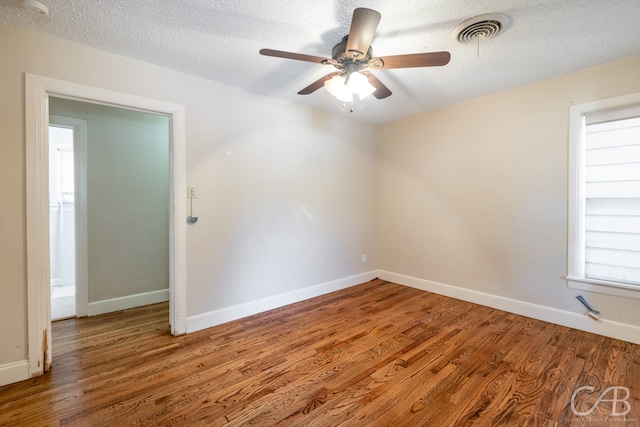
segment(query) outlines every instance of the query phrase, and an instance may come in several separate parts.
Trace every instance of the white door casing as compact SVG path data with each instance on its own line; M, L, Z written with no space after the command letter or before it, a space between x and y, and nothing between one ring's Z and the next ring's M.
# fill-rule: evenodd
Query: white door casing
M25 75L25 106L27 243L28 355L29 377L37 376L47 371L51 364L51 324L49 270L48 167L48 127L49 123L48 98L52 96L166 115L170 118L170 183L169 286L170 319L172 335L186 334L186 217L185 116L184 107L180 105L30 74Z

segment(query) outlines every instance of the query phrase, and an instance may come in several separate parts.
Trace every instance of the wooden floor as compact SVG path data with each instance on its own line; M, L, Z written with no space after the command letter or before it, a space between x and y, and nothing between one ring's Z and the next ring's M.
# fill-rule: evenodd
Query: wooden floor
M456 425L503 426L640 426L640 346L582 332L377 280L355 287L177 338L170 336L166 303L97 317L59 321L53 324L53 370L44 376L0 388L0 426L77 426L174 425L178 426L267 425L334 426L451 426ZM582 388L574 399L577 412L594 411L588 415L576 415L571 408L572 393L580 386L593 386L593 392ZM623 388L611 389L596 406L597 398L609 387L626 387L631 395L627 398ZM618 402L611 402L616 391Z

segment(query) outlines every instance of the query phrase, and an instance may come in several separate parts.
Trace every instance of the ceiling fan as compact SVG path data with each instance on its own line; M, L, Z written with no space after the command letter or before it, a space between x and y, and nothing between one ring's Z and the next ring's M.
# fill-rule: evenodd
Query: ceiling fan
M344 102L353 102L353 95L357 95L361 99L371 94L379 100L389 96L393 93L376 77L366 69L378 70L400 68L439 66L446 65L450 60L450 53L446 51L409 54L380 57L373 57L371 44L381 17L380 13L374 10L366 8L358 8L354 10L349 34L332 48L332 58L328 59L316 56L269 49L260 49L260 54L270 56L316 63L333 66L338 70L328 74L299 91L299 95L309 95L323 86L334 96Z

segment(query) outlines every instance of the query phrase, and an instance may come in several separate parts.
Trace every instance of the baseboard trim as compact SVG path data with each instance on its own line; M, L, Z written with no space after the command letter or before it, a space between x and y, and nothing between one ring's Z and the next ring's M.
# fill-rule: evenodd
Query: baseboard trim
M94 302L90 302L88 305L88 315L93 316L118 311L157 303L169 301L169 289L160 290L132 295Z
M228 307L194 316L187 317L187 333L193 332L211 327L231 321L277 308L336 291L360 284L374 279L379 276L377 271L371 271L335 280L260 299Z
M24 380L29 378L29 365L28 360L22 360L16 362L8 363L0 366L0 386L2 386Z
M380 270L378 275L380 279L458 299L528 317L588 332L634 343L640 345L640 327L605 319L595 321L581 313L576 313L499 296L418 278Z

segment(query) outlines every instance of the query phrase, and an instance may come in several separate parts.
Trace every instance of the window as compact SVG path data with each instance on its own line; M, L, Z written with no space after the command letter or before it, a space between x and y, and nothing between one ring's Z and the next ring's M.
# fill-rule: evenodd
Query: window
M640 93L627 96L573 106L570 111L570 137L568 275L568 285L572 288L640 299Z

